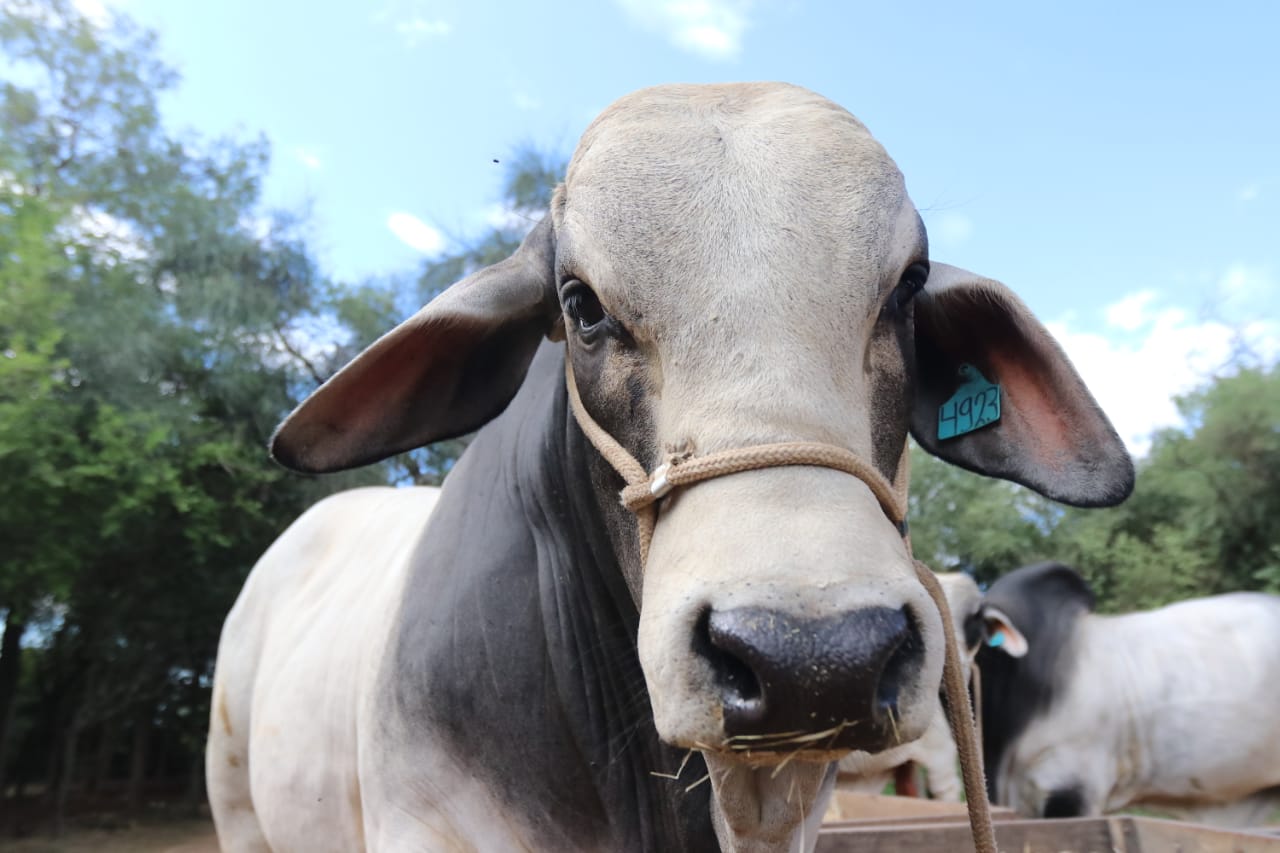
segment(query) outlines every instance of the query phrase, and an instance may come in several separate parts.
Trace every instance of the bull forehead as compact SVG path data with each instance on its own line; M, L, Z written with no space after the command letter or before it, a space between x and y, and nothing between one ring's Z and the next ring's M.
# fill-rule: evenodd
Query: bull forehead
M738 303L753 287L772 295L782 285L800 286L803 272L857 272L859 280L834 288L831 282L811 282L812 297L875 296L906 195L902 177L885 151L853 116L835 104L805 90L779 84L752 84L743 86L665 87L643 90L612 105L587 129L571 163L557 210L561 236L568 238L561 257L572 263L604 267L594 284L609 291L615 269L625 269L631 282L641 278L647 286L603 295L654 302L675 296L687 300L703 294ZM785 283L777 278L782 270L791 270ZM734 279L732 288L723 287L725 277Z
M584 134L554 208L561 277L579 277L595 289L605 307L624 323L651 360L650 388L665 399L656 412L663 439L681 439L688 430L670 419L703 424L726 420L779 426L778 435L751 435L752 440L803 436L866 449L866 440L829 427L854 424L866 401L864 374L868 338L883 298L906 265L924 254L923 230L895 164L859 121L839 106L807 90L780 84L660 87L635 93L609 107ZM778 411L791 413L793 424L778 423Z

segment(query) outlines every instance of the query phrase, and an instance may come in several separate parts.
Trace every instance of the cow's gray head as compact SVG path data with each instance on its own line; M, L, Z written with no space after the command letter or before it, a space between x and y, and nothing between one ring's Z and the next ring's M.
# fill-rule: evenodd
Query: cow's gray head
M924 448L963 467L1027 484L1050 497L1080 505L1114 504L1131 490L1132 466L1122 445L1058 347L1011 291L993 281L929 260L924 228L894 163L860 123L831 102L791 85L664 86L630 95L607 109L585 133L547 216L512 258L460 282L373 346L313 395L279 430L273 452L289 466L317 472L348 467L473 429L499 413L512 398L542 337L563 338L587 411L650 470L673 453L702 453L778 441L819 441L852 450L891 480L900 474L909 430ZM640 566L634 521L617 503L618 477L601 461L596 483L620 560L641 610L639 648L659 732L666 741L737 760L778 764L802 746L810 759L853 747L873 752L922 733L936 704L942 660L941 621L917 579L902 538L861 479L820 467L779 467L722 477L676 492L663 502L646 566ZM938 438L938 409L960 386L963 363L1003 386L1004 418L997 424L942 443ZM748 757L729 749L755 745Z
M1070 692L1078 657L1072 651L1075 636L1097 601L1091 586L1075 569L1060 563L1048 562L1021 567L997 579L985 594L979 615L982 644L976 659L982 671L984 752L990 794L1025 813L1049 816L1069 816L1067 783L1051 814L1045 811L1056 785L1040 788L1030 776L1019 779L1026 787L1011 784L1010 763L1024 738L1031 737L1031 744L1057 741L1053 709ZM1038 762L1053 775L1056 756L1034 749ZM1078 755L1067 750L1074 757L1067 763L1078 767Z

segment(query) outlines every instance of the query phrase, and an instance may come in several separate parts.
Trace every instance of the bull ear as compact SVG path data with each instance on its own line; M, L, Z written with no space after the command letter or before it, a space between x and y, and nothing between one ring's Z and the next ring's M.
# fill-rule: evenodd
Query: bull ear
M933 263L925 289L915 299L916 386L911 431L917 442L930 453L972 471L1021 483L1056 501L1081 506L1107 506L1119 503L1133 490L1133 462L1120 439L1055 340L1008 287L946 264ZM945 440L939 439L939 410L963 384L961 365L972 365L987 381L1001 385L1001 419L992 425Z
M997 608L985 605L982 612L984 623L984 641L987 646L1000 650L1014 658L1020 658L1026 655L1029 649L1028 641L1009 618Z
M371 345L306 399L278 428L270 444L273 457L289 468L310 472L329 472L371 463L400 452L471 431L500 413L518 390L542 336L551 332L559 315L554 282L554 239L549 215L538 224L510 258L477 272L448 288L419 312Z

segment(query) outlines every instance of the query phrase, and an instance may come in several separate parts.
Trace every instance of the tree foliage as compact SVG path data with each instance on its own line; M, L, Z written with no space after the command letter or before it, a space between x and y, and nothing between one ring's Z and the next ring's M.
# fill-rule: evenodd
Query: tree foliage
M282 528L322 492L356 481L385 482L382 470L322 482L292 475L269 463L264 449L272 428L306 390L335 369L324 352L306 353L298 338L332 310L325 299L331 286L320 276L293 219L261 210L258 191L269 153L261 140L177 138L161 123L154 97L176 79L155 57L153 39L121 18L108 30L86 22L66 0L8 3L0 12L0 47L14 74L0 86L0 461L0 610L5 628L0 658L0 777L47 778L61 807L82 770L82 743L112 744L131 729L152 733L163 715L185 727L164 734L187 741L186 764L196 768L219 625L253 562ZM29 736L15 751L10 731Z
M1049 535L1061 513L1060 508L1028 490L1005 481L981 477L932 457L913 444L911 448L912 472L909 512L913 552L936 570L965 571L985 584L1025 561L1047 558L1050 552Z
M0 210L0 615L0 811L6 782L44 781L60 817L75 790L85 791L101 778L126 772L133 804L147 775L185 773L198 784L214 654L222 620L256 558L293 518L324 493L360 483L439 483L465 442L451 442L351 474L314 478L289 473L268 461L265 446L281 417L354 354L458 278L509 255L544 210L565 164L525 147L508 162L502 222L424 264L418 274L346 284L324 278L307 244L300 217L262 207L260 191L271 153L263 139L202 138L166 127L156 100L178 77L156 57L155 37L117 13L108 26L90 23L69 0L14 0L0 8Z
M1139 464L1137 486L1129 501L1110 511L1090 513L1077 510L1066 515L1057 536L1057 552L1076 564L1094 584L1106 608L1121 611L1154 606L1187 597L1239 590L1280 591L1280 483L1274 475L1280 465L1280 370L1273 366L1245 366L1207 382L1203 387L1177 401L1186 426L1162 431L1154 437L1150 452Z

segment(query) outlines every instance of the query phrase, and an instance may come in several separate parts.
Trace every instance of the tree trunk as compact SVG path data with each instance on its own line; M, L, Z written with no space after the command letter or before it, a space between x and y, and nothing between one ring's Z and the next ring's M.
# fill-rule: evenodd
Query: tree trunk
M186 811L193 816L200 815L201 806L205 799L204 788L205 778L203 756L201 755L194 758L189 769L185 799Z
M81 731L80 712L78 708L73 714L63 736L62 755L62 764L56 788L52 821L52 833L55 838L61 837L65 830L67 806L71 791L75 783L75 772L77 760L77 749Z
M0 648L0 811L5 807L7 787L7 774L10 734L16 711L16 698L20 674L21 639L26 627L26 620L15 618L14 611L10 609L5 620Z
M104 790L109 789L109 779L112 759L117 741L117 732L113 720L106 720L98 725L98 739L95 745L95 751L86 786L86 794L92 797L94 802L101 802Z
M126 795L126 809L131 816L137 816L142 802L142 790L144 785L150 735L151 715L149 706L138 713L134 719L129 780Z

